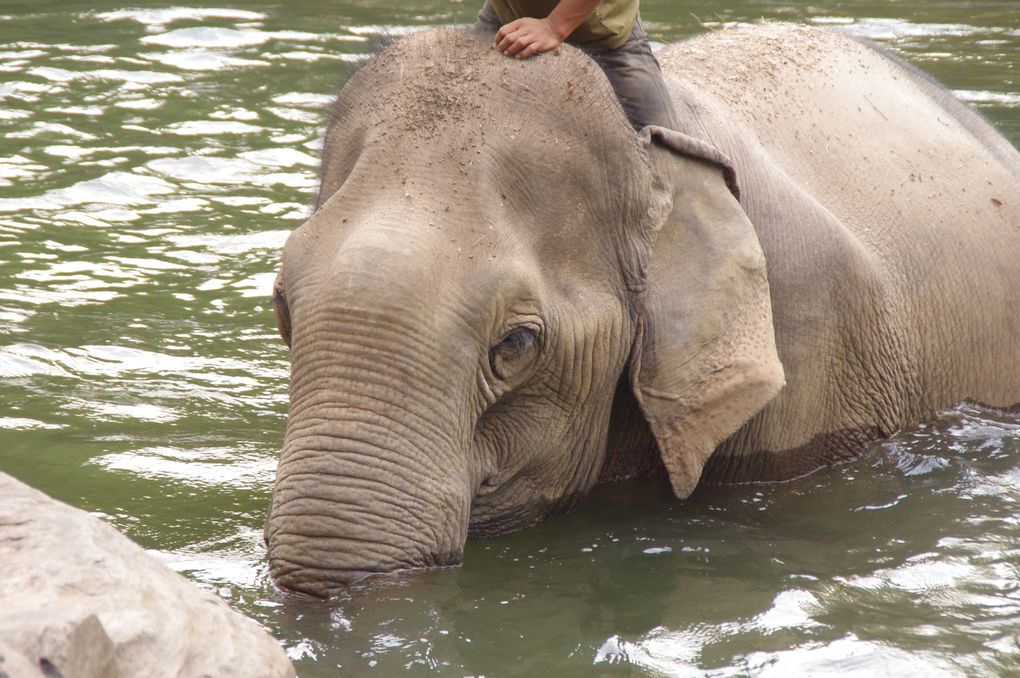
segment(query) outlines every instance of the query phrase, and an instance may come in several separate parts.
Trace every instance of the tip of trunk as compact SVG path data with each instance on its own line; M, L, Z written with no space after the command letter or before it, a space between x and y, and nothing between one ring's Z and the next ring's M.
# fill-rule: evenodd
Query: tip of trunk
M457 566L462 562L462 553L458 552L442 558L436 558L434 563L428 565L405 567L398 566L391 569L374 571L355 569L323 569L305 566L276 559L270 560L270 575L275 584L284 591L301 594L321 599L333 597L368 578L390 575L401 572Z
M321 570L273 561L270 567L270 575L276 585L285 592L302 594L320 599L326 599L334 596L342 592L354 584L376 573L360 570Z

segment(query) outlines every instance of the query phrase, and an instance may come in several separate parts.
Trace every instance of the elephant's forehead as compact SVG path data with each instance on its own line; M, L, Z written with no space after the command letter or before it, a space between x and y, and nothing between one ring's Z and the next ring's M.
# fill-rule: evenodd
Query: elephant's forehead
M549 270L576 267L576 262L608 259L608 226L592 233L591 224L620 224L623 196L638 194L641 147L597 65L575 49L522 62L505 57L475 36L439 29L410 37L364 66L344 89L335 107L323 155L324 204L288 245L285 258L323 263L326 251L344 260L328 263L336 271L355 271L364 263L364 278L347 280L348 285L393 277L402 289L432 289L465 278L460 294L498 295L503 287L488 290L482 281L519 279L513 270ZM436 270L416 266L425 261Z
M377 56L351 79L338 101L337 110L365 121L369 119L378 132L398 133L418 144L457 139L467 143L486 135L522 142L525 136L541 129L560 136L594 134L604 143L610 143L609 137L628 138L630 130L608 82L600 68L580 51L566 46L558 55L541 55L524 61L504 57L484 38L454 30L432 30L409 37Z

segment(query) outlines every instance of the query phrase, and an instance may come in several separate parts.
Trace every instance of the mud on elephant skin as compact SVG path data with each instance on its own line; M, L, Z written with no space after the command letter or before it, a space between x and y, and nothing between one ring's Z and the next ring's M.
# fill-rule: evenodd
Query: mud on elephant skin
M468 536L503 534L569 508L597 482L665 470L680 499L701 483L790 477L857 453L862 443L967 397L998 405L1020 401L1020 316L1007 310L1020 276L1020 156L994 130L925 76L839 33L768 24L708 34L667 48L659 55L683 129L631 131L598 66L573 48L522 62L504 58L482 37L447 28L406 37L360 69L340 93L326 133L317 210L287 241L274 293L279 327L291 350L290 416L266 530L272 576L286 588L323 596L365 574L459 563Z

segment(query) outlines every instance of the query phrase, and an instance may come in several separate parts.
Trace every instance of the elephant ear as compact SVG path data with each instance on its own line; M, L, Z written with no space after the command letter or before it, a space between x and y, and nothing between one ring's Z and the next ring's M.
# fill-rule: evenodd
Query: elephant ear
M739 203L735 173L728 159L711 145L675 131L652 126L641 132L652 173L651 204L631 251L647 248L634 291L638 322L630 369L631 388L654 436L676 495L684 499L692 492L711 453L777 394L784 384L784 373L776 350L764 256L753 227Z

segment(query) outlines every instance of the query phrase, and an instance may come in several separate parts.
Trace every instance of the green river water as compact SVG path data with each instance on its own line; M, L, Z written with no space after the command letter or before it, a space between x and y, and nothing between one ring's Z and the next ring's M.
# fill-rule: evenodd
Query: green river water
M667 488L624 484L600 489L583 510L507 537L469 543L461 568L374 579L329 604L283 595L268 580L261 531L285 424L288 364L267 300L281 244L306 215L314 188L324 108L342 80L381 33L473 20L475 1L322 0L153 3L146 0L0 0L0 469L112 523L170 566L263 623L285 645L301 676L369 675L608 676L679 675L1020 676L1020 418L962 405L871 449L862 460L784 484L742 486L705 492L682 504L670 500ZM1020 144L1020 2L645 1L642 12L652 40L666 42L731 22L779 19L834 26L881 42L940 79Z

